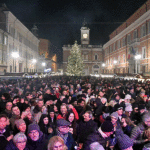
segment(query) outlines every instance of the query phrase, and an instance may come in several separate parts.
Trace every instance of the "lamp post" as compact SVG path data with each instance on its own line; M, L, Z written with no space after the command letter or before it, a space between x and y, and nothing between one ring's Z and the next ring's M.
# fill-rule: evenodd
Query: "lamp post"
M19 53L17 52L12 52L12 54L11 54L13 58L13 72L16 72L16 60L19 56ZM14 65L14 63L15 64L15 68ZM15 59L15 63L14 62Z
M36 59L32 59L32 63L35 65L37 62L37 60ZM37 65L36 68L37 70ZM34 69L35 70L35 66ZM34 71L34 72L35 72L36 71Z
M116 72L116 68L117 60L113 60L115 61L113 62L115 66L114 71L115 74Z
M45 70L46 63L44 62L42 62L42 66L44 67ZM44 71L43 70L43 72L44 72Z
M136 65L136 70L135 68L136 71L136 75L138 72L138 68L137 61L141 59L141 55L137 54L139 55L135 55Z
M104 72L105 63L102 64L103 70L103 74Z

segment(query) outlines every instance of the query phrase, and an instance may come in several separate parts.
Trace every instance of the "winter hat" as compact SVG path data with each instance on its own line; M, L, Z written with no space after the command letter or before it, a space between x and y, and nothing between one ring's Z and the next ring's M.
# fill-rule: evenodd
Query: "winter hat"
M117 136L118 145L121 150L123 150L129 148L129 147L133 146L133 140L129 138L130 137L125 134L121 134Z
M28 126L28 130L27 134L28 134L33 130L37 130L39 132L40 136L44 134L40 131L40 128L38 124L33 123Z
M99 144L101 143L98 142L94 142L90 144L90 150L104 150L103 146Z
M63 119L59 119L58 121L57 119L57 127L64 126L69 126L70 124L71 123Z
M126 96L125 94L125 99L131 99L131 95L127 94Z
M114 127L111 121L109 120L105 120L101 126L101 130L104 132L112 132L114 129Z
M118 116L119 117L117 112L114 112L109 116L114 117L118 120Z
M19 119L15 121L15 124L18 129L20 125L26 122L22 119Z
M29 106L30 108L30 105L25 103L23 103L22 106L22 111L25 111Z
M128 112L129 112L133 111L132 106L133 105L128 105L125 107L125 111Z

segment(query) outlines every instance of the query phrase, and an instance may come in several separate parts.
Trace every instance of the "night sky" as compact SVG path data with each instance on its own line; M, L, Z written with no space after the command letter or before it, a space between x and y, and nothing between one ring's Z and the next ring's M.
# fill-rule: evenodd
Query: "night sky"
M80 45L80 30L85 17L85 19L90 29L90 44L97 44L97 45L106 43L109 39L109 35L120 25L126 20L139 8L147 1L145 0L1 0L0 2L6 4L8 8L27 28L31 30L35 22L38 28L39 38L45 38L50 40L52 44L52 51L57 54L59 62L62 62L62 45L73 44L76 39Z

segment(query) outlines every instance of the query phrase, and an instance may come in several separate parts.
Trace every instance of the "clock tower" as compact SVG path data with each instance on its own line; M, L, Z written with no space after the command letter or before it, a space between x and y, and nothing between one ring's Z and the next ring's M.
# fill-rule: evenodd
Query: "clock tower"
M81 27L81 45L88 45L89 43L89 32L90 30L87 26L86 28L86 23L84 19L83 27Z

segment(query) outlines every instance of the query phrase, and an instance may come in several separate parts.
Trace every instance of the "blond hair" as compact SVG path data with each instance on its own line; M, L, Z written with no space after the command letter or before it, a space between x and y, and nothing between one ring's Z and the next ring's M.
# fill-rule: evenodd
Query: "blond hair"
M50 138L48 145L48 150L53 150L54 148L55 143L58 142L62 143L63 147L63 150L68 150L67 146L64 144L64 141L61 137L57 136L52 136L54 137Z

